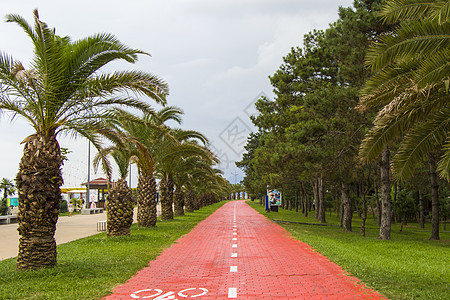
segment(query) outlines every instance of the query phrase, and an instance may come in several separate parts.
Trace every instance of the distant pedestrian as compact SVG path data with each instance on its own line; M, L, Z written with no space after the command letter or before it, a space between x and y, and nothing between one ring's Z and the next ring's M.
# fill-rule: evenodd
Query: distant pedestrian
M72 216L73 209L73 205L72 202L69 201L68 208L69 212L69 216Z

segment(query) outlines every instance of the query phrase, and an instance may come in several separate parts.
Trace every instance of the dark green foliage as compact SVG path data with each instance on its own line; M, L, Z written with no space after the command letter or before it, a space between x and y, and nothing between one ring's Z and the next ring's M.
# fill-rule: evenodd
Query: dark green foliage
M0 215L6 215L8 211L7 200L7 198L4 198L0 200Z
M61 199L60 206L60 213L64 213L68 212L68 205L67 201Z

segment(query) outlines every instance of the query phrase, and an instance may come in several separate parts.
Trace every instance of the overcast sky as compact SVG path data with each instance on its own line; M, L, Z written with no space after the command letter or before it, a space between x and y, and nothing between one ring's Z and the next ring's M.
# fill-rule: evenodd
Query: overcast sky
M69 36L74 40L100 32L111 32L127 45L149 52L152 57L142 56L136 65L112 64L108 69L138 69L158 75L169 84L170 94L167 104L181 107L185 113L182 128L201 131L210 139L213 149L222 159L221 167L232 184L242 178L242 172L234 166L234 160L240 160L247 134L253 129L249 117L254 111L252 104L262 93L273 98L272 89L268 77L278 69L291 47L301 46L303 35L314 29L323 29L336 20L339 6L352 6L353 0L152 0L105 1L6 0L1 0L0 50L9 54L27 66L32 56L32 46L27 36L17 25L3 22L5 14L13 13L22 15L29 23L33 22L32 9L39 8L40 19L56 29L58 35ZM0 178L14 179L22 153L21 141L32 132L30 126L18 118L12 124L7 115L3 114L0 120L0 139L2 143L0 148L1 168ZM76 187L87 179L87 142L81 139L60 138L60 145L72 151L63 169L65 186ZM132 187L137 186L136 171L133 168ZM103 175L92 171L91 179Z

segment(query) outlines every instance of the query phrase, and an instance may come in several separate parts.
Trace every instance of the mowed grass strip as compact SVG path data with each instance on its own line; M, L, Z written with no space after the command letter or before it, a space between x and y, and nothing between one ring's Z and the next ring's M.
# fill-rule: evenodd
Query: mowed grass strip
M107 295L118 285L126 281L139 270L147 266L149 261L155 259L163 250L167 248L176 240L193 229L196 225L226 203L225 201L209 206L169 221L158 222L156 228L141 228L133 224L130 237L106 238L106 232L64 244L58 245L58 264L55 268L36 271L19 272L15 270L15 258L8 259L0 262L0 299L99 299Z
M282 223L278 223L289 231L293 237L308 244L317 251L339 265L345 270L385 296L390 299L450 299L450 232L441 230L439 241L430 241L431 227L429 223L422 230L416 222L405 226L400 233L400 224L392 224L391 241L381 241L377 239L379 230L372 215L368 216L366 227L366 238L360 235L361 219L355 215L352 222L353 232L345 234L339 226L320 226ZM274 212L266 213L264 207L255 202L247 201L250 206L270 219L310 223L319 223L314 217L314 210L307 218L299 212L285 210L280 208L278 213ZM326 214L328 224L339 225L339 218L335 215Z

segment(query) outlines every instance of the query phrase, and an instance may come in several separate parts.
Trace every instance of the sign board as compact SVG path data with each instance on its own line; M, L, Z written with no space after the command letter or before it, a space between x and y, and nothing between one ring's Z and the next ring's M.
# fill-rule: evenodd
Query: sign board
M98 202L98 190L96 189L90 189L90 197L89 202Z
M12 205L13 206L17 206L19 205L18 200L18 198L9 198L9 202L8 206Z
M282 196L281 192L276 190L270 190L270 188L267 192L268 200L270 206L281 206L281 202Z

